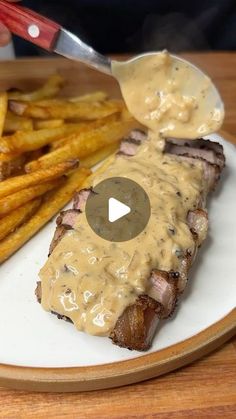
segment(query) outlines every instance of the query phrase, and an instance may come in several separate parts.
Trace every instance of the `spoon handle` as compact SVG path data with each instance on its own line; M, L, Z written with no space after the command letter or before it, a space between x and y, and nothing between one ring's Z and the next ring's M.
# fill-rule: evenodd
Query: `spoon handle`
M11 32L47 50L52 51L56 39L59 34L61 28L60 25L24 7L3 1L0 1L0 19L8 28Z
M111 63L110 59L96 52L93 48L86 44L73 34L66 30L60 25L53 21L27 8L11 3L4 1L0 1L0 19L8 28L11 32L29 41L34 44L39 46L51 52L55 52L68 58L79 61L104 73L111 75Z

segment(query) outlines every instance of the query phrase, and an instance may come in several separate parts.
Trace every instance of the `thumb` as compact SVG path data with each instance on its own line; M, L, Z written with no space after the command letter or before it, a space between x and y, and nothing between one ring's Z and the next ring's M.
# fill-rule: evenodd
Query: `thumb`
M9 31L1 21L0 22L0 47L2 47L6 45L10 42L11 38L11 35ZM9 2L16 2L19 0L9 0Z
M7 45L10 42L11 36L9 31L2 22L0 22L0 47Z

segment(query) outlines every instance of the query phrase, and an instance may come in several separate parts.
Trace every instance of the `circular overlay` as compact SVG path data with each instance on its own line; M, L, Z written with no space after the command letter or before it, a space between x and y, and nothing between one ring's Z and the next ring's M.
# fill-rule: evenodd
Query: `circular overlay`
M87 200L85 209L87 221L94 232L103 239L114 242L120 242L129 240L134 238L144 230L149 220L151 212L149 197L141 186L132 180L121 177L112 177L101 182L94 187Z

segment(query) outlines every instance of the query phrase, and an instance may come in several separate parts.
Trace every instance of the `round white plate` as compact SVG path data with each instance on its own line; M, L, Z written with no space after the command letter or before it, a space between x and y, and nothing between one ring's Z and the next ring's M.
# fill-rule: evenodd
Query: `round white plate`
M39 367L71 367L92 366L121 361L144 356L138 352L120 348L112 344L110 339L90 336L76 331L73 325L58 319L50 313L45 312L37 302L34 293L39 269L44 263L47 257L49 244L55 228L54 220L4 264L0 268L0 363L20 366ZM223 144L226 157L226 167L216 191L208 200L210 227L208 238L200 250L190 275L190 279L185 293L176 310L174 317L161 323L151 348L149 352L154 352L190 338L220 320L236 307L236 151L236 147L215 135L207 137L219 141Z

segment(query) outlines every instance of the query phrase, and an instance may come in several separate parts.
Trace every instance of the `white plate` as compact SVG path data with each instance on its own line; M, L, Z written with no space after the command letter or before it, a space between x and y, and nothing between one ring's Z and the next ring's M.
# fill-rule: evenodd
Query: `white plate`
M0 268L0 363L22 366L49 367L88 366L120 361L142 356L139 352L131 352L113 345L109 339L90 336L76 331L72 325L56 318L51 314L43 311L34 294L38 271L47 258L49 244L55 228L55 222L51 222L45 228L4 264ZM199 253L190 275L190 282L173 318L162 323L151 348L150 353L184 340L198 333L226 316L236 305L236 154L236 150L234 146L221 139L216 134L207 138L219 141L223 144L226 157L226 168L217 189L208 202L210 225L209 236Z

